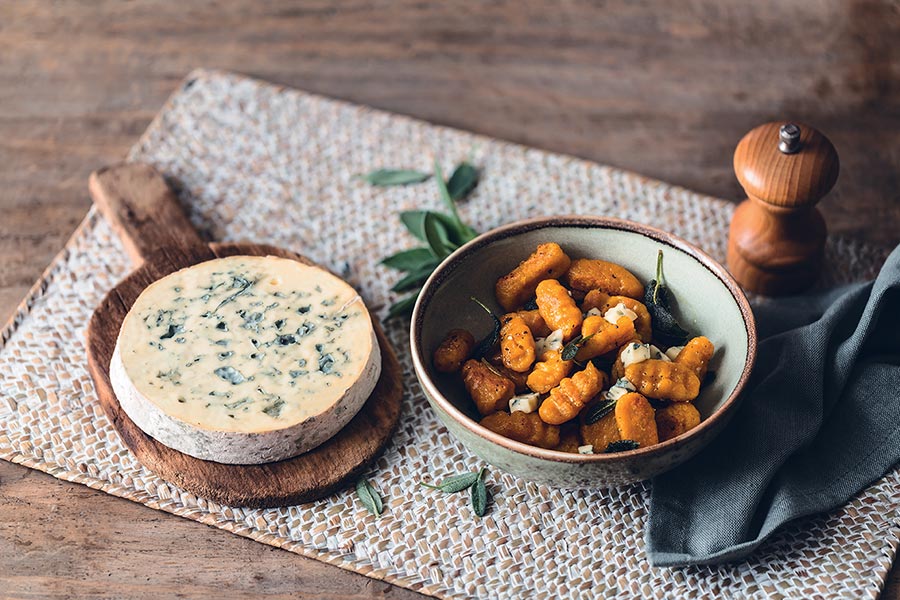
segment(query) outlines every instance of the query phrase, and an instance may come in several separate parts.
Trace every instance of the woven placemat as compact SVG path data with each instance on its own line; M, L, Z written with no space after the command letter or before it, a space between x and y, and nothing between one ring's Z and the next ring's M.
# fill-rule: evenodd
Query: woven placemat
M785 528L749 562L727 566L677 569L650 568L642 549L649 486L643 484L598 492L553 490L491 469L489 477L492 505L483 520L473 519L465 497L440 495L418 487L418 482L481 466L436 420L411 372L406 324L392 320L386 329L403 365L406 389L399 432L368 476L386 496L386 513L377 520L368 515L349 490L312 504L265 510L234 509L200 499L158 479L134 460L102 413L85 366L84 333L92 308L130 270L120 243L103 219L92 211L24 302L0 339L0 457L122 497L418 591L446 598L607 597L679 598L683 597L876 598L896 552L900 527L900 473L894 471L833 514L801 520ZM655 225L687 238L722 260L732 207L727 203L612 168L441 127L220 72L198 71L189 76L128 157L154 164L173 181L195 224L215 240L251 239L293 249L338 272L361 291L370 307L383 317L396 275L377 265L378 258L413 244L393 214L404 209L440 206L432 184L402 188L374 189L354 176L381 166L429 169L434 155L443 159L445 169L471 153L483 172L482 184L461 209L464 219L482 231L516 219L547 214L582 213L623 217ZM887 252L839 239L829 241L826 281L834 283L873 276Z

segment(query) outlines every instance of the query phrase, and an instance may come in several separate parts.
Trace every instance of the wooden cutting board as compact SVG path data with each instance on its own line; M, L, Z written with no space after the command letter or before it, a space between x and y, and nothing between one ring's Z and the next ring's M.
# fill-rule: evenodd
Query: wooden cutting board
M191 225L173 192L155 169L145 164L124 164L97 170L90 176L89 189L95 204L122 240L136 269L107 294L92 316L87 331L87 349L89 369L103 408L126 445L143 465L164 479L198 496L231 506L265 507L289 505L316 500L352 483L377 456L393 434L399 419L402 383L399 363L378 323L373 322L381 349L382 371L374 391L358 414L333 438L311 451L289 460L259 465L231 465L201 460L169 448L148 435L136 426L121 408L110 383L109 366L123 319L139 295L149 284L179 269L216 258L237 255L276 256L290 258L311 265L315 263L295 253L272 246L249 243L205 243Z

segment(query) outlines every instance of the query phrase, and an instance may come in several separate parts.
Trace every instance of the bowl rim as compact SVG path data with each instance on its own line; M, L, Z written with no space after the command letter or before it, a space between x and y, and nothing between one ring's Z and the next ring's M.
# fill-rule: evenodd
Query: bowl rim
M755 363L757 347L757 335L755 321L749 302L737 282L717 260L682 238L649 225L612 217L581 215L561 215L520 220L487 231L459 248L442 261L425 282L414 306L410 324L410 349L415 372L428 397L459 424L474 434L515 453L556 462L571 463L591 463L616 461L635 457L661 454L690 439L700 435L735 409ZM442 394L425 369L423 349L420 342L425 308L446 276L466 257L477 250L508 237L550 227L569 227L610 229L635 233L684 252L696 260L716 277L727 289L738 305L747 335L747 351L744 367L736 384L724 403L696 427L681 435L653 446L615 453L579 454L541 448L507 438L484 427L467 415Z

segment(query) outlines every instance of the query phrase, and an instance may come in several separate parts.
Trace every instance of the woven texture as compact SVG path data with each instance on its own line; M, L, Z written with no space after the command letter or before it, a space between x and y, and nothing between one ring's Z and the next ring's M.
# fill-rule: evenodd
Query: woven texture
M236 509L207 502L162 481L133 460L102 412L85 365L84 333L94 306L130 270L120 243L104 220L92 211L21 307L0 340L0 457L56 476L425 593L448 598L605 597L686 598L690 597L871 598L878 595L895 554L900 530L900 472L893 471L839 511L789 525L745 564L683 569L653 569L642 552L648 486L639 485L598 492L553 490L492 470L488 479L493 501L484 520L473 519L465 495L446 496L419 487L417 482L477 468L481 464L440 426L419 389L409 361L407 326L395 320L386 329L403 365L406 388L399 431L368 477L386 496L386 512L378 521L368 515L349 490L312 504L264 510ZM398 188L372 188L354 176L381 166L429 169L434 156L442 158L445 170L471 153L483 172L482 184L461 209L462 217L481 231L516 219L549 214L584 213L629 218L673 231L723 260L732 205L626 172L217 72L199 71L190 75L128 157L154 164L170 178L197 226L214 240L252 240L293 249L338 272L359 289L374 312L383 317L396 276L377 264L378 258L413 244L393 215L400 210L441 205L432 184ZM827 247L828 284L873 276L887 252L834 238Z

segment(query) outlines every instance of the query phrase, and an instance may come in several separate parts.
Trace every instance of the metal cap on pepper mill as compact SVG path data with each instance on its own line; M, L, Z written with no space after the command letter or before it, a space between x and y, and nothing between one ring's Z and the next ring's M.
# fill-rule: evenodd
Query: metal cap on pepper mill
M749 198L736 208L730 227L727 261L730 271L746 290L767 295L779 295L796 293L812 285L818 277L827 233L824 219L815 205L835 184L839 171L839 161L835 148L824 135L807 125L781 122L773 122L759 126L747 133L737 146L733 161L735 173Z

